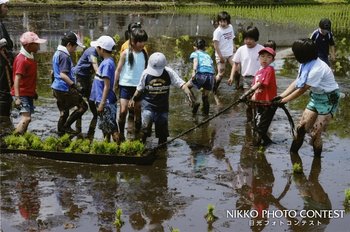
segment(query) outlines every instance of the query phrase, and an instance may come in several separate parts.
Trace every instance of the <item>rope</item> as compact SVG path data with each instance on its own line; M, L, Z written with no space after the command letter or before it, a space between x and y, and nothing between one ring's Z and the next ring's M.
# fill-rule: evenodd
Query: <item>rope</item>
M181 133L169 140L163 143L152 149L154 151L160 148L165 146L165 145L169 144L175 140L189 133L203 125L222 114L234 106L238 105L241 101L240 100L236 100L236 101L228 105L228 106L217 113L206 119L195 126ZM283 109L287 117L291 127L292 134L294 137L294 123L292 118L289 112L285 106L286 105L280 105L279 107ZM264 103L272 103L270 102L265 102L264 100Z
M236 100L236 101L230 104L226 107L217 113L208 118L204 120L198 124L187 130L179 134L166 142L163 143L154 148L153 150L157 150L159 148L163 147L168 144L181 137L189 133L203 125L222 114L228 110L232 107L239 104L241 102L240 100Z

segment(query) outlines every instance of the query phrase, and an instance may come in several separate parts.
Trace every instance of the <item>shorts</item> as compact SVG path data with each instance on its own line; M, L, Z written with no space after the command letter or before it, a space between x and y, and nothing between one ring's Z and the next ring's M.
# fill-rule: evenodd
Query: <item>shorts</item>
M104 132L102 133L111 134L118 132L118 127L116 119L117 111L117 104L115 103L113 104L106 104L104 108L102 113L98 115L98 128L102 130ZM99 105L97 102L96 106L98 109L98 105Z
M83 97L88 98L90 97L92 85L92 78L89 76L84 76L76 75L77 85L80 85L82 88L82 93Z
M58 109L61 111L65 111L70 109L76 106L79 108L87 108L86 104L80 94L74 91L69 90L71 91L66 92L53 89L53 96L56 98L57 102Z
M152 128L153 123L155 123L155 130L156 138L159 138L163 139L168 137L169 136L168 125L168 112L156 112L148 110L143 110L142 113L142 131L147 137L151 136Z
M213 89L214 83L214 74L210 73L197 73L193 79L191 81L192 85L199 89L203 88L203 89L211 91Z
M229 62L230 58L232 60L233 59L233 55L229 56L225 56L224 58L225 62L222 64L227 64L225 63ZM218 65L223 63L220 62L220 59L217 55L215 58L216 62Z
M136 90L136 87L128 86L119 86L120 91L120 95L119 93L121 99L125 99L130 100L133 96Z
M335 90L329 93L319 94L318 94L311 92L310 93L310 99L306 107L308 109L312 111L316 112L320 115L325 115L330 114L333 116L337 109L339 104L340 95L339 90Z
M33 97L24 96L20 96L19 99L21 100L20 113L28 113L33 114L34 112L35 107L33 103ZM15 97L13 100L15 101Z

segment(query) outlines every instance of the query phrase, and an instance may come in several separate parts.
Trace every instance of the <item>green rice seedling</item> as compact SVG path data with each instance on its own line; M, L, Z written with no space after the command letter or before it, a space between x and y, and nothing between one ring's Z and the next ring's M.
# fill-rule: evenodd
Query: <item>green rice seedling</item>
M294 163L293 166L293 173L295 174L299 174L303 172L302 167L300 163Z
M39 137L37 136L35 136L31 138L31 149L36 150L43 150L43 143Z
M343 203L344 207L346 213L349 213L350 211L350 188L348 189L346 189L345 192L345 198Z
M57 151L58 149L59 142L58 138L51 136L50 136L46 138L43 143L43 150L48 151Z
M12 134L14 135L9 135L4 138L5 143L9 149L21 149L21 150L30 148L30 144L28 142L25 138L24 136L19 136Z
M350 207L350 188L348 189L346 189L345 192L345 199L346 205L347 203Z
M205 218L208 224L212 224L214 222L218 219L218 217L214 215L214 211L215 207L211 204L208 204L208 210L206 214L205 213Z
M112 142L107 142L105 143L105 147L106 153L104 154L110 154L112 155L117 154L118 150L118 145L116 143Z
M70 136L69 134L65 134L58 139L59 141L60 148L59 148L60 150L66 148L70 145L72 141Z
M120 229L124 224L125 223L121 218L122 213L122 209L118 208L116 211L115 216L115 220L113 224L117 227L116 228Z
M145 148L144 144L141 142L137 140L133 141L128 140L120 144L119 151L121 153L127 155L135 155L139 156L144 152Z
M90 153L93 154L104 154L105 150L104 149L104 142L100 141L95 141L97 140L93 141L93 144L92 142Z
M64 152L71 153L89 153L90 151L90 140L86 139L75 139L77 140L73 140L69 145L69 146L64 149Z

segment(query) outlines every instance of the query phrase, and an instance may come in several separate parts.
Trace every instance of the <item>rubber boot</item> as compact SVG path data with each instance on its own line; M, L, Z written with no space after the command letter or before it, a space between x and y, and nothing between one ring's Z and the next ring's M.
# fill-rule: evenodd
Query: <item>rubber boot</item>
M207 96L202 96L203 108L203 113L206 115L210 114L209 113L210 106L209 103L209 97Z
M120 136L119 134L119 140L120 142L125 141L125 137L124 133L125 129L125 121L119 120L118 119L119 131Z
M298 152L298 151L302 145L303 143L306 131L305 130L303 127L299 127L301 128L297 128L297 134L295 139L294 137L290 150L292 152Z
M76 120L77 122L77 119L81 118L81 117L83 113L78 111L79 110L75 110L69 117L65 123L64 126L64 131L69 134L76 134L80 133L76 131L71 128L71 126Z
M95 130L97 122L97 117L93 117L90 123L89 128L87 134L86 138L87 137L91 142L94 138Z
M80 117L76 120L75 127L77 132L80 133L81 133L82 129L82 117Z
M141 121L135 121L135 133L139 133L141 129L142 123Z
M59 134L62 135L65 133L64 126L66 122L69 115L69 111L64 111L63 114L62 113L58 121L57 128Z

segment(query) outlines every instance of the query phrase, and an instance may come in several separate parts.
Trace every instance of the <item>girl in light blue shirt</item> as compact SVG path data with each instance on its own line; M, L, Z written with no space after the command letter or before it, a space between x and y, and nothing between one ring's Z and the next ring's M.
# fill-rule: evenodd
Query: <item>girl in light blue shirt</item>
M115 74L115 84L114 88L116 92L119 88L120 104L120 109L119 118L118 122L121 136L125 135L124 134L124 130L126 118L128 112L128 108L129 100L131 99L135 92L143 71L147 66L148 56L144 48L145 43L148 39L147 33L141 28L135 28L131 31L129 48L123 51L120 58ZM139 131L141 127L141 101L137 101L139 102L135 102L134 110L134 114L135 132ZM129 117L131 112L129 110Z

